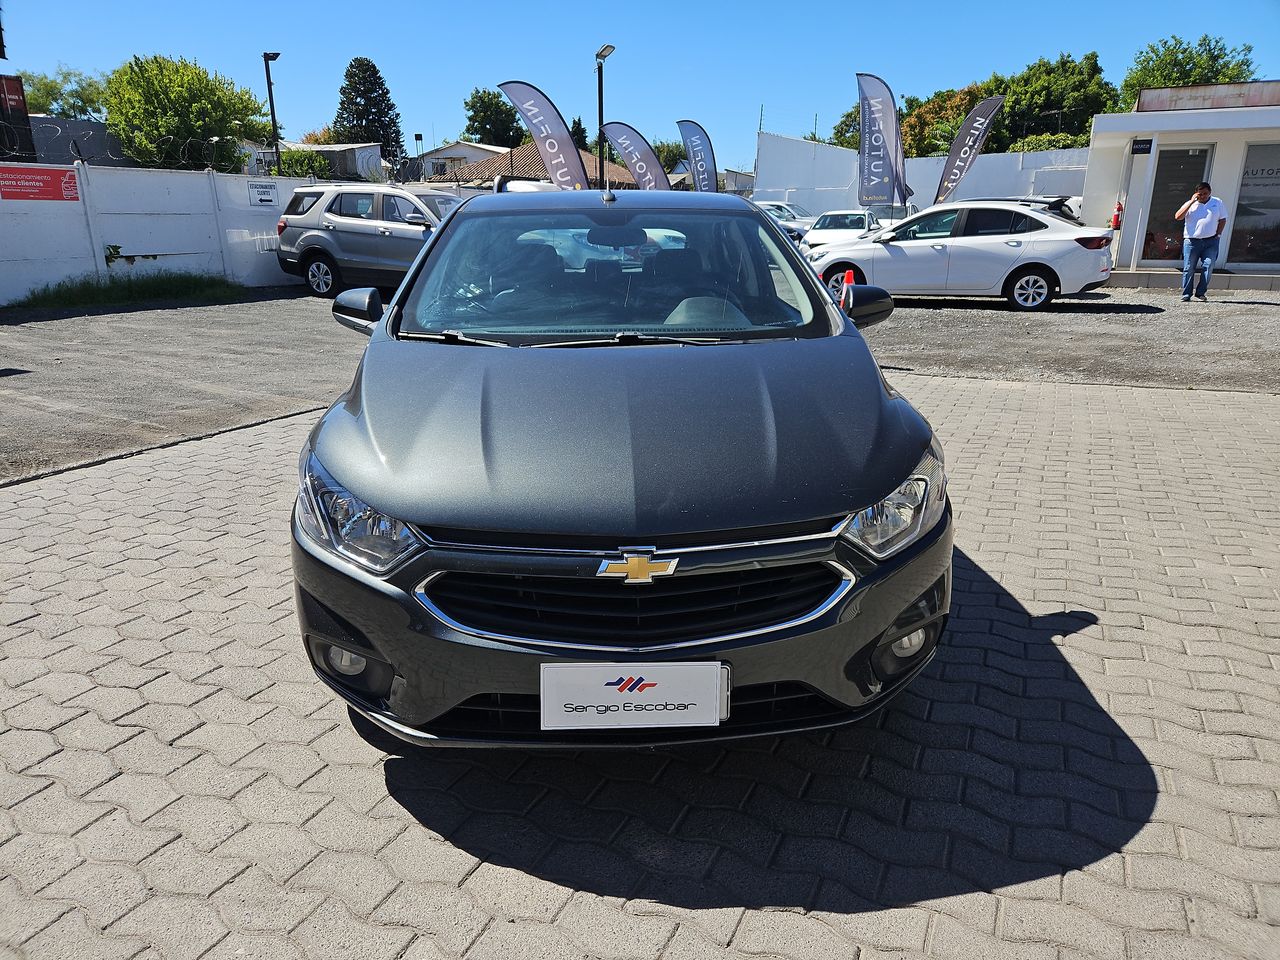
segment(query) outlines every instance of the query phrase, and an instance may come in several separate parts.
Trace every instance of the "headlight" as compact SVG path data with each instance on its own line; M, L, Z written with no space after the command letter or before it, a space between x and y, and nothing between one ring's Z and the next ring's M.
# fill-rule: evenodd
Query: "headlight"
M806 255L807 259L813 262L822 259L825 255L827 251L822 247L812 248Z
M896 490L883 500L861 511L850 520L842 533L845 537L877 559L887 558L932 529L942 517L946 500L946 482L942 450L935 438L929 450L908 478Z
M375 573L384 573L422 546L424 542L407 524L378 512L337 483L313 455L304 450L300 463L300 490L298 500L299 523L310 538L331 551Z

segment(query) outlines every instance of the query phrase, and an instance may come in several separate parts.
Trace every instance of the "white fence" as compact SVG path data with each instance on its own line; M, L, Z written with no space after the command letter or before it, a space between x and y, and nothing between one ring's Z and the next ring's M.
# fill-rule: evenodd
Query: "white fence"
M275 255L277 244L276 223L295 187L313 182L305 179L242 176L216 173L88 166L78 162L72 168L43 165L6 165L0 169L0 305L9 303L46 284L89 275L102 277L170 270L220 275L249 287L301 282L280 270ZM66 200L44 188L59 177L69 186L63 195L78 195L78 199ZM33 198L42 191L48 198Z
M795 201L815 214L831 210L858 208L858 152L849 149L761 132L758 136L754 198ZM979 155L952 197L956 199L999 196L1021 196L1042 194L1082 196L1089 149L1078 149L1028 153ZM932 203L945 163L945 157L911 158L906 161L906 179L916 192L912 200L922 209Z

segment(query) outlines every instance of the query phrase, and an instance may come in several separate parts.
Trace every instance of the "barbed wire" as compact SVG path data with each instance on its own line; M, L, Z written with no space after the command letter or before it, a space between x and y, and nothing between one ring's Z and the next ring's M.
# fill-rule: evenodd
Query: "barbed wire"
M72 131L62 124L33 118L29 140L24 128L0 120L0 162L32 162L38 157L44 163L70 163L78 159L91 164L197 170L210 169L225 173L265 173L269 165L256 151L233 139L216 137L188 138L163 137L131 157L116 137L108 132L93 130Z

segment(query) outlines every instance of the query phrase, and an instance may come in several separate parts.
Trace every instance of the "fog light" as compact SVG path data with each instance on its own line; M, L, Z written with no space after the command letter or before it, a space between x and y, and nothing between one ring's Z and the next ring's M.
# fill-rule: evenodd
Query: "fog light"
M339 673L348 676L357 676L365 670L367 660L363 657L336 646L330 646L326 653L326 658L330 666Z
M922 649L926 641L926 631L921 628L891 643L891 650L898 657L905 658L913 656Z

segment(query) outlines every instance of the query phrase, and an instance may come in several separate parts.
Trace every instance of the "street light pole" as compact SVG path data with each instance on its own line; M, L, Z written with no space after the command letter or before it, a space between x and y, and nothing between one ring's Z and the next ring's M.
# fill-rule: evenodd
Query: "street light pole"
M613 53L616 48L610 44L604 44L597 52L596 57L598 81L598 147L599 151L598 164L598 188L602 190L605 188L604 172L605 152L605 137L603 133L604 116L603 103L604 90L603 71L605 59Z
M280 175L281 163L281 153L279 145L278 128L273 93L270 64L279 58L280 52L264 52L263 56L268 94L269 105L272 127L272 137L275 155L276 175Z

